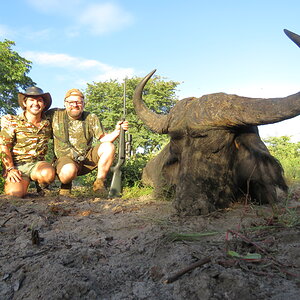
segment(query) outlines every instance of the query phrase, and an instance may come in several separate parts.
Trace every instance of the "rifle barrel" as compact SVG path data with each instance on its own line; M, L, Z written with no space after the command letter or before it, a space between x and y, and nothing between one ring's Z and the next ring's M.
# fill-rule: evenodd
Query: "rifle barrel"
M124 80L124 84L123 87L124 85L123 98L123 121L125 120L126 116L126 86L127 76Z

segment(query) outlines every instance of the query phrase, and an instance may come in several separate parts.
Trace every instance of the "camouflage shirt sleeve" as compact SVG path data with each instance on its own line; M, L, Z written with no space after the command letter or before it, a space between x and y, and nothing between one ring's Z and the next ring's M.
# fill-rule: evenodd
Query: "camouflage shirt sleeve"
M2 130L0 132L0 145L8 146L12 144L14 140L15 136L15 129L17 125L17 116L11 116L12 118L10 122L11 122L11 125L8 127L2 128Z
M103 125L102 124L100 120L97 115L96 115L92 113L88 116L87 120L88 119L89 128L91 128L93 133L93 137L98 140L99 139L101 138L104 133Z

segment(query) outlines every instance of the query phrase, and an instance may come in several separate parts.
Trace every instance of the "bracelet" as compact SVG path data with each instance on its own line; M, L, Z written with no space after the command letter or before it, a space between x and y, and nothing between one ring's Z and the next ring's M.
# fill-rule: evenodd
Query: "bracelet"
M8 172L14 169L16 169L14 166L12 167L10 167L6 169L6 172Z

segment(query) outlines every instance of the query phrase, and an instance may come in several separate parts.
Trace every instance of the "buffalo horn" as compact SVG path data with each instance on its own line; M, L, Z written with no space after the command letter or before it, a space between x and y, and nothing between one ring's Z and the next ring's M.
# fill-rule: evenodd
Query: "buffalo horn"
M168 116L155 113L148 108L146 106L142 98L142 96L143 90L146 84L151 77L156 71L156 69L143 78L143 79L136 88L134 93L133 100L135 110L140 119L144 122L144 124L148 127L153 131L159 133L167 133L167 124Z
M299 35L292 32L286 29L284 29L285 34L299 47L300 47L300 37Z

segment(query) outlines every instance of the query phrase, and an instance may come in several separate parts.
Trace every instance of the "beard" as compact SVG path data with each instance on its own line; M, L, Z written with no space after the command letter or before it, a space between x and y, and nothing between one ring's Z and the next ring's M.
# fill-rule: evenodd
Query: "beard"
M75 108L71 109L67 109L67 113L71 118L78 119L81 115L83 111L84 110L78 109L74 109Z

